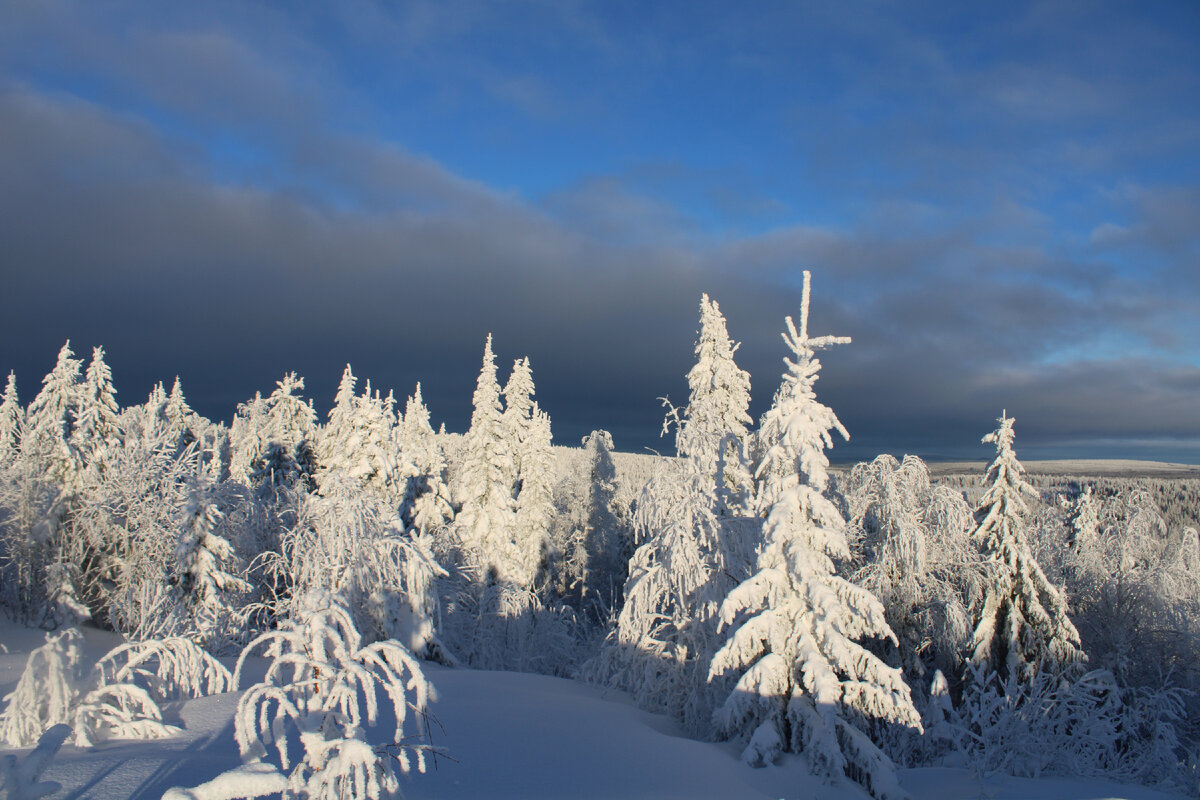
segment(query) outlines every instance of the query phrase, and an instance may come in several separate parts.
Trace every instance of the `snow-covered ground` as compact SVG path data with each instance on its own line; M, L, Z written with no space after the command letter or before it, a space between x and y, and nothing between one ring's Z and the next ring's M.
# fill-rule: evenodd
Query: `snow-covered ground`
M430 665L425 668L441 697L434 707L433 742L449 756L436 759L425 775L413 775L401 787L408 798L581 798L729 799L814 798L866 798L854 784L826 785L808 775L801 758L787 755L779 765L756 770L741 764L736 745L697 742L683 737L671 720L635 709L623 694L597 689L568 680L528 674L459 670ZM108 742L90 750L64 746L43 778L63 784L55 798L110 800L121 798L157 799L171 786L194 786L239 763L232 735L232 716L239 695L230 692L169 706L166 720L185 729L174 739L146 742ZM1103 781L1059 778L1035 780L996 776L979 777L960 769L902 770L901 782L915 799L946 800L961 798L1088 800L1103 798L1162 799L1174 796L1144 788ZM0 642L8 652L0 654L0 695L15 687L29 650L41 644L43 633L0 622ZM92 660L120 641L114 634L84 629Z

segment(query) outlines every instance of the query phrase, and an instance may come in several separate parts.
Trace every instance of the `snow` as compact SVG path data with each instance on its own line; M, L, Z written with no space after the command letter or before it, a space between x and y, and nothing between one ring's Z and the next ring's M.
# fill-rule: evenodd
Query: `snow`
M442 698L433 707L432 742L448 754L430 762L426 772L401 779L405 797L422 800L488 797L496 800L569 797L584 800L627 798L742 800L821 797L830 800L860 800L867 795L846 780L829 787L813 777L799 757L785 754L778 765L755 770L739 761L740 745L699 742L683 737L678 727L665 717L637 710L623 693L599 690L570 680L528 674L452 669L430 664L422 667ZM54 798L157 800L171 787L195 787L240 764L233 734L233 716L239 694L228 693L164 705L165 721L185 729L176 738L146 742L109 742L85 750L65 744L41 777L64 786ZM1101 780L1071 779L1022 779L1003 776L978 777L963 769L927 768L898 771L901 782L915 800L965 800L984 797L1000 800L1100 800L1106 798L1165 800L1178 796ZM9 652L0 654L0 694L13 690L29 651L43 642L43 633L0 621L0 641ZM94 660L121 641L116 635L85 627L85 658ZM390 739L384 720L371 737L378 744ZM23 757L28 751L1 751Z

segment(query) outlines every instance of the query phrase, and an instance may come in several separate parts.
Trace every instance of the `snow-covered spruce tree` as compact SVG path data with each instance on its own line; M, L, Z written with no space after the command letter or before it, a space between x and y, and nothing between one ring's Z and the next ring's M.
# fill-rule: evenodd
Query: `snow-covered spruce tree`
M745 447L751 418L748 412L750 400L750 376L733 361L739 345L729 338L725 321L717 303L704 294L700 302L701 327L695 347L696 362L687 375L690 392L684 418L677 431L676 444L678 455L692 458L703 474L715 474L720 467L722 480L719 486L719 514L747 513L753 486L746 462Z
M113 385L111 372L104 360L103 348L95 347L82 384L78 388L78 408L71 443L85 467L91 466L105 450L120 445L121 437L118 419L120 410L115 398L116 391Z
M430 414L423 401L419 382L413 395L408 398L402 421L398 429L398 438L405 470L406 488L400 512L406 526L425 536L451 521L454 516L450 490L446 482L446 460L430 423Z
M176 376L171 390L162 405L162 415L167 425L170 436L174 438L176 450L181 451L197 439L197 415L189 406L184 396L179 376Z
M43 388L27 408L25 426L21 441L21 454L35 463L39 472L46 480L63 486L72 485L79 470L78 457L70 443L72 429L78 407L78 389L81 361L74 358L68 341L60 350L55 367L43 380Z
M604 430L596 430L582 440L588 466L584 526L578 543L583 549L584 568L580 583L579 607L597 622L605 622L619 611L622 589L628 577L628 563L631 548L615 509L616 473L612 457L613 445L611 434Z
M891 762L858 726L863 719L921 727L901 670L889 667L857 641L871 636L896 642L880 602L869 592L836 574L833 558L849 558L844 518L824 493L828 486L826 447L832 446L831 430L849 437L832 410L817 401L813 388L821 365L814 352L829 345L849 342L848 337L809 337L807 329L811 276L805 270L800 330L788 317L784 340L796 359L787 359L782 391L765 417L766 440L772 443L758 472L766 480L758 495L760 515L765 516L764 540L754 574L733 590L721 605L721 620L732 632L711 663L713 677L741 671L736 687L714 717L719 728L728 735L750 737L742 758L754 765L766 764L786 749L805 754L814 773L833 777L845 774L865 785L875 797L903 797Z
M335 394L334 403L328 414L328 418L320 433L318 440L317 457L319 469L322 473L339 468L348 457L347 451L354 433L356 410L356 396L355 392L357 380L352 371L351 365L347 363Z
M24 421L24 411L19 402L15 375L11 370L7 380L2 402L0 400L0 469L10 466L15 460L18 454L22 429Z
M304 386L304 379L291 372L276 382L276 389L266 400L266 431L267 447L257 468L264 481L272 485L294 487L307 491L311 489L316 468L317 417L310 401L305 401L298 393Z
M514 499L520 492L520 479L523 450L522 445L529 437L532 424L535 388L531 368L527 357L514 360L512 370L503 390L503 423L509 436L513 467Z
M232 613L229 595L250 593L251 585L234 573L240 572L234 548L217 530L223 514L212 494L204 487L196 485L180 518L178 542L175 553L177 589L194 631L203 641L220 628L222 621Z
M369 380L360 396L353 394L357 380L348 364L342 376L328 420L318 439L317 456L317 485L322 485L324 481L349 478L398 509L403 500L406 484L405 474L396 443L394 399L391 393L385 398L372 391Z
M542 411L535 401L531 410L531 419L526 438L522 443L522 453L520 471L518 475L520 490L517 500L515 525L517 542L523 561L523 569L529 580L526 588L532 588L541 581L539 577L543 570L549 545L548 532L554 511L553 494L555 478L551 423L549 415Z
M504 422L490 333L485 344L482 366L473 398L472 422L463 442L458 486L454 495L461 505L455 521L455 529L468 563L477 570L477 580L481 582L499 581L520 584L523 576L523 559L514 539L515 507L513 497L514 467L510 437Z
M307 595L297 609L298 616L249 643L239 659L234 680L239 679L247 657L263 644L271 660L263 680L243 693L235 715L235 736L244 764L192 790L170 789L163 800L253 798L277 793L292 800L336 800L401 796L398 777L413 770L424 772L427 747L422 741L421 719L436 694L413 655L394 640L364 644L349 611L347 600L326 592ZM366 737L380 720L381 700L395 723L390 745L378 748Z
M269 411L266 400L262 397L261 392L256 392L255 397L244 403L239 403L229 430L231 452L230 471L231 478L248 486L257 486L256 477L261 477L261 466L263 458L269 447Z
M387 502L393 508L398 509L403 500L406 488L406 471L398 448L395 443L397 422L394 395L390 390L386 397L381 397L377 389L373 394L369 380L359 401L358 429L359 435L358 459L352 464L350 474L362 482L366 488Z
M532 589L542 563L547 543L547 527L552 509L553 469L551 447L550 417L540 410L533 398L535 389L528 358L516 360L504 391L505 403L503 421L509 436L514 465L513 478L515 509L514 541L519 559L519 571L514 570L514 584L525 589Z
M1038 496L1023 478L1024 469L1013 450L1013 420L1003 413L997 430L983 437L983 443L995 443L997 454L984 479L988 488L975 513L976 525L972 535L984 554L986 571L982 606L978 611L969 660L1006 678L1011 675L1022 681L1031 680L1042 668L1067 669L1081 665L1085 659L1077 630L1068 616L1066 599L1058 588L1050 583L1031 552L1025 533L1024 516L1029 510L1022 496Z

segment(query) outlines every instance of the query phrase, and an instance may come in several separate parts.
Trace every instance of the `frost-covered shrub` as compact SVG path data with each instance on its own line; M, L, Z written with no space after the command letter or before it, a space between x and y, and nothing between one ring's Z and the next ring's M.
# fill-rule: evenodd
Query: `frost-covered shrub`
M580 657L582 633L580 623L573 609L560 603L547 604L533 591L499 583L482 584L458 574L444 578L442 588L446 611L442 638L448 650L459 661L474 668L531 672L561 676L573 675Z
M82 634L76 628L68 628L57 634L47 634L45 644L33 650L28 657L25 668L13 692L5 697L6 707L0 718L0 739L12 747L29 747L34 745L42 734L54 725L71 723L73 708L78 696L85 669L81 663Z
M47 643L31 653L18 685L8 697L6 709L0 716L0 737L14 747L30 746L51 726L64 723L71 728L76 746L90 746L107 739L145 739L169 737L179 732L178 728L163 723L159 702L228 691L233 681L227 669L188 639L178 638L127 643L108 652L90 670L81 662L82 635L75 627L47 636Z
M297 523L282 534L279 551L264 554L264 569L272 575L279 591L275 604L275 618L295 617L307 593L322 589L341 593L354 611L355 627L370 639L397 639L422 656L434 656L441 648L436 631L440 615L434 581L445 572L431 554L429 540L417 533L406 533L395 508L373 493L363 491L354 479L329 475L323 479L321 493L308 495L301 501Z
M731 554L731 539L756 540L760 526L755 519L719 515L729 492L715 467L707 476L700 471L707 462L702 456L664 462L636 505L634 532L640 543L631 560L621 609L616 622L596 657L586 665L583 674L587 680L629 691L637 703L646 709L674 714L691 734L705 738L712 737L712 710L728 687L708 677L708 666L719 645L716 615L722 601L739 579L747 576L747 566L740 553Z
M849 531L858 566L852 580L873 592L883 602L891 628L898 637L902 663L910 680L928 683L927 673L957 674L961 653L970 636L970 607L983 579L979 555L969 536L973 523L971 512L961 494L931 485L926 465L916 456L906 455L901 463L889 455L882 455L870 462L856 465L842 484L850 512Z
M1026 683L1013 676L1003 679L993 672L985 675L980 666L972 666L954 722L966 757L976 770L1034 777L1044 775L1101 776L1178 786L1182 780L1175 726L1184 716L1181 691L1173 689L1153 691L1122 688L1109 670L1095 670L1082 674L1044 669Z
M299 599L295 618L284 621L279 629L257 637L241 652L235 673L235 684L250 656L262 647L271 660L263 680L244 691L235 715L235 736L244 764L193 790L172 790L165 797L246 798L281 792L284 798L334 799L352 797L398 797L400 776L414 769L424 772L427 747L422 744L421 727L428 703L437 698L413 654L393 640L364 645L344 599L328 592L312 592ZM378 746L367 741L368 732L379 720L383 703L396 722L389 744Z

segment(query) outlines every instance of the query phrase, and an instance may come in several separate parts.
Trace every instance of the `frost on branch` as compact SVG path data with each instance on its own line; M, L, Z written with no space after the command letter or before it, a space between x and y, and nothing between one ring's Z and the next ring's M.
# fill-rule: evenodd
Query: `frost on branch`
M736 687L714 718L724 733L750 739L742 758L755 765L770 763L783 749L806 754L812 771L831 777L846 774L864 784L876 797L903 797L891 762L855 724L862 717L921 729L919 717L899 669L889 667L859 642L868 637L896 641L878 598L836 574L833 559L849 557L845 519L824 493L828 486L826 447L832 445L831 430L849 436L832 410L818 402L813 389L820 367L815 350L850 340L844 337L808 337L807 322L810 277L806 271L800 330L788 319L784 339L796 360L785 359L788 369L775 402L764 418L762 437L766 454L758 469L757 512L764 518L764 543L753 575L730 593L720 608L721 625L733 627L730 636L711 661L710 676L738 676Z
M282 791L284 798L398 797L400 775L425 769L426 748L419 730L428 703L435 698L432 686L426 681L414 656L398 642L386 641L364 646L343 598L326 592L312 592L300 600L297 618L285 621L279 629L259 636L244 649L235 670L235 684L248 657L261 647L271 659L263 680L243 693L235 715L235 736L244 764L193 790L172 790L167 797L221 798L252 797ZM377 747L367 742L367 733L380 719L384 703L395 724L390 746Z

